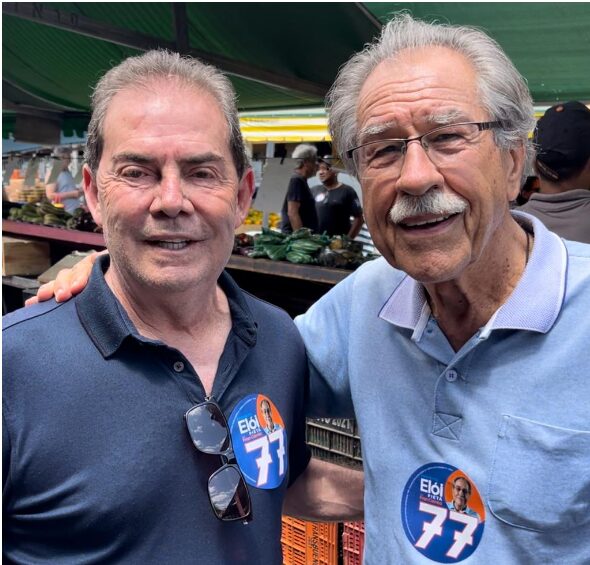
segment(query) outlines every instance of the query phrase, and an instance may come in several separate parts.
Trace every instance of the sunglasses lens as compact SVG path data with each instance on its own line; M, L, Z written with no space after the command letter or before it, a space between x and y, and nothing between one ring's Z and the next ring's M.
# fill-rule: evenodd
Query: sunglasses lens
M220 520L229 521L243 519L249 515L251 510L249 494L245 483L240 473L234 465L225 465L210 476L208 487L211 504L216 515Z
M229 433L226 420L218 406L211 402L207 402L194 407L187 412L185 417L188 429L192 440L197 449L205 453L214 454L221 454L226 452L231 446Z

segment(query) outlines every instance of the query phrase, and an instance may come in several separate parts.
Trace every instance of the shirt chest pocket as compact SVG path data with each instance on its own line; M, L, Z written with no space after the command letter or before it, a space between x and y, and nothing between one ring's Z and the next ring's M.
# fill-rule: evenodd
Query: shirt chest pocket
M495 517L510 525L540 532L552 532L577 528L590 521L590 432L556 427L504 414L498 438L494 460L490 476L488 495L489 507Z

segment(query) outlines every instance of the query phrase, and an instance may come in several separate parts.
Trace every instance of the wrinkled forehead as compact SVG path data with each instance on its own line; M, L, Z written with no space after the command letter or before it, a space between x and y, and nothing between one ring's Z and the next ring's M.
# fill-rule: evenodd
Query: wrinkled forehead
M474 114L481 114L481 108L477 74L475 68L465 55L447 47L431 46L427 47L404 49L394 56L381 61L367 77L360 91L357 103L357 126L359 131L371 134L380 133L374 129L386 124L390 128L395 126L397 121L439 125L476 118Z

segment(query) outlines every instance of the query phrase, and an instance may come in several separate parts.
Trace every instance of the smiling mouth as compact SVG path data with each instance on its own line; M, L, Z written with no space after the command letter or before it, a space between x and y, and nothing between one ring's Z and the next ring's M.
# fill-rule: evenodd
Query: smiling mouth
M166 241L162 240L151 240L147 242L153 246L163 249L172 250L181 250L189 246L192 242L188 240L175 240L171 241L167 240Z
M415 220L409 219L398 223L397 225L404 229L410 230L421 229L429 229L437 226L442 224L452 218L459 215L455 213L442 216L425 220Z

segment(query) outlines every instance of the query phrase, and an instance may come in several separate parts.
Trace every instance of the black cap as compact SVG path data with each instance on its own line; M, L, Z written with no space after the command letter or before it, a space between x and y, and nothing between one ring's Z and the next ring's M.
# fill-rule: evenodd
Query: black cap
M557 104L548 109L538 122L534 137L534 141L537 151L536 162L538 170L543 176L556 181L565 179L575 173L584 166L590 157L590 110L582 103L575 101L571 101L561 104Z

